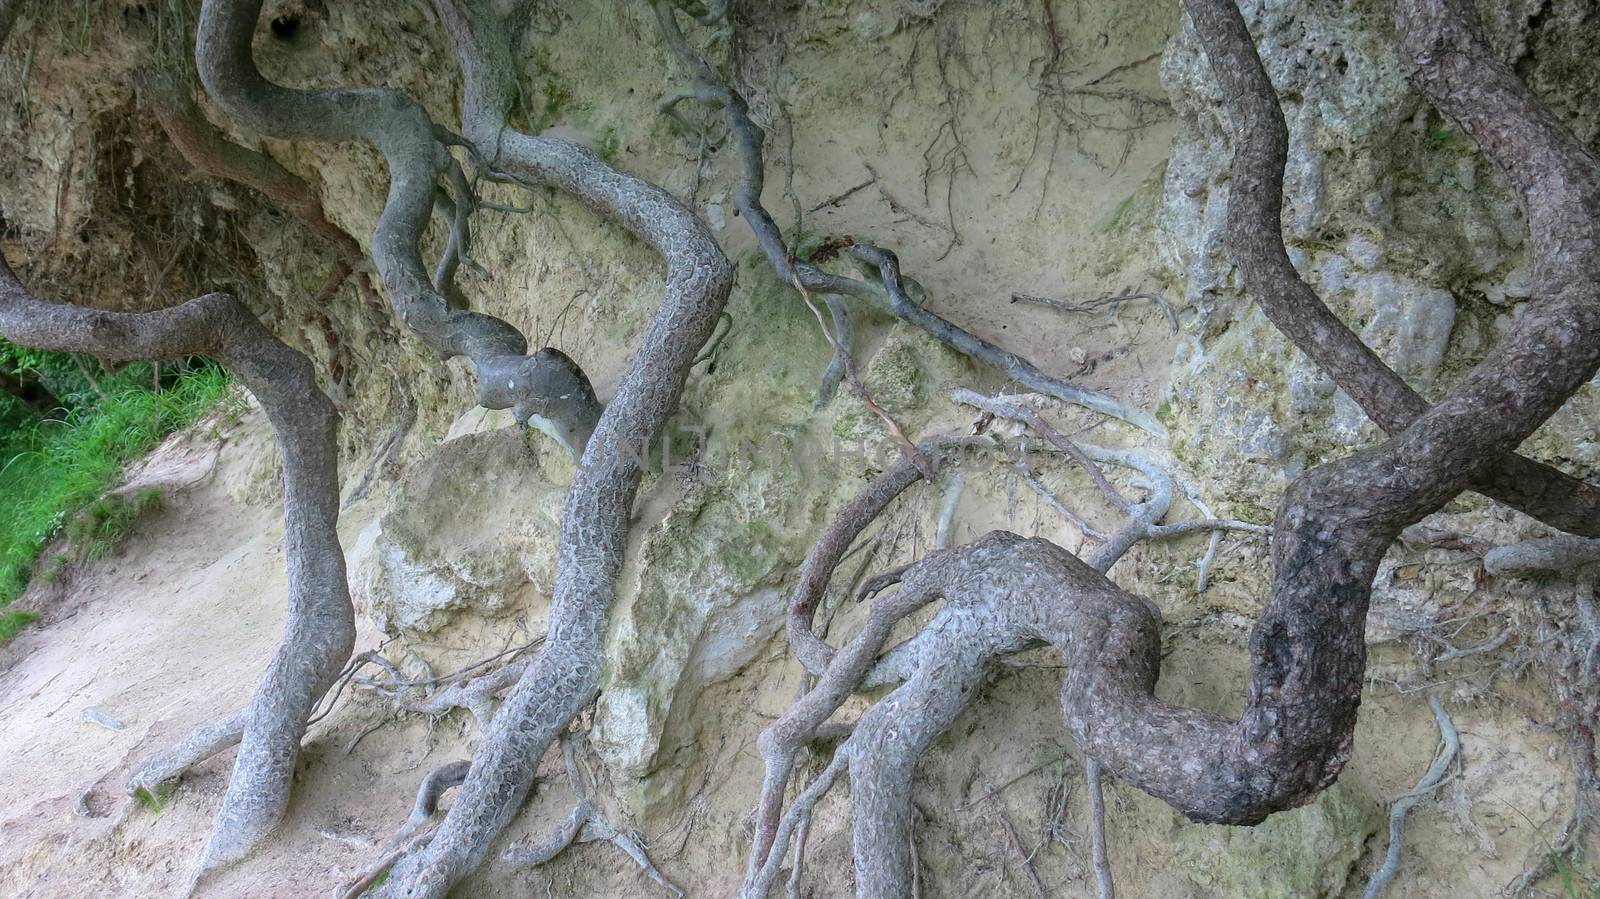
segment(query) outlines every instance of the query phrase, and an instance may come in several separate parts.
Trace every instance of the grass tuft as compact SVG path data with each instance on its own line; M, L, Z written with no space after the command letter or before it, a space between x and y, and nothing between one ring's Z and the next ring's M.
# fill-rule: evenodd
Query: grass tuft
M160 499L157 491L143 491L117 498L104 497L127 463L145 454L167 435L193 422L230 395L230 382L224 370L208 364L184 372L175 384L158 391L150 389L149 367L131 366L124 374L104 382L105 397L55 418L32 422L0 433L0 610L19 596L35 574L35 563L48 541L65 529L81 558L98 558L110 550L141 513ZM34 617L28 613L0 611L0 644L9 639ZM52 558L40 567L40 577L58 577L63 562Z

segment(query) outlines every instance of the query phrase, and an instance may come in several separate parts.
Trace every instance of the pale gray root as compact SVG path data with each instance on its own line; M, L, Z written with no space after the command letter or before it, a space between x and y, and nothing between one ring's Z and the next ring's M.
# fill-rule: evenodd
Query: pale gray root
M1021 478L1035 493L1038 497L1078 530L1087 539L1104 541L1108 535L1090 525L1080 516L1065 506L1061 501L1038 477L1023 460L1019 460L1015 466Z
M827 767L809 784L805 787L777 822L773 830L769 855L762 862L760 866L749 871L740 893L741 899L765 899L776 881L789 845L798 830L804 827L808 828L812 809L826 794L846 769L849 755L842 745L836 752ZM795 868L801 866L798 849Z
M811 814L809 810L800 814L794 839L794 860L787 883L786 894L790 899L800 899L800 890L804 867L804 859L810 830Z
M1436 696L1429 694L1427 698L1440 730L1441 745L1432 763L1414 788L1396 798L1389 812L1389 844L1382 864L1369 880L1363 893L1363 899L1377 899L1397 873L1401 862L1404 819L1410 809L1440 786L1450 765L1454 762L1459 751L1459 736L1451 718Z
M1132 504L1106 477L1103 472L1085 451L1046 422L1035 409L1002 397L988 397L967 388L957 388L951 391L951 398L955 402L973 406L990 415L1018 421L1032 428L1048 442L1082 467L1095 486L1113 507L1125 512L1131 511Z
M466 761L458 761L438 767L430 772L420 784L411 814L398 830L387 840L382 848L384 855L368 867L351 883L337 892L338 899L354 899L366 893L378 879L388 872L399 858L431 837L433 828L427 826L437 811L439 802L446 791L460 785L470 764Z
M190 732L176 744L144 761L130 776L127 783L127 794L133 797L142 793L152 796L157 796L194 766L239 743L249 719L249 709L245 708L202 725Z
M508 323L489 315L453 308L435 286L418 249L434 205L436 179L455 165L423 107L399 92L381 89L306 91L289 89L268 81L255 66L251 45L262 5L261 0L204 0L197 30L196 61L202 82L219 108L254 129L273 138L368 143L380 150L389 168L389 194L372 236L372 258L392 302L406 326L441 357L467 356L476 371L479 404L492 409L511 409L517 421L546 430L578 457L594 429L602 408L582 370L569 357L550 347L529 356L527 338ZM454 244L465 238L452 227Z
M426 686L440 681L418 682L400 680L396 671L386 663L396 677L389 682L363 681L359 683L387 696L400 708L406 711L433 716L444 715L458 708L467 709L478 722L480 729L487 729L493 717L496 697L515 685L531 662L531 658L519 658L479 676L459 680L441 679L446 685L421 699L410 698L410 690L420 686Z
M531 846L509 848L501 859L520 867L538 866L549 862L575 842L609 841L631 857L646 876L679 899L686 895L659 870L635 835L614 827L590 798L590 788L577 758L580 738L570 733L562 737L563 760L569 785L578 798L575 808L552 833Z
M1090 806L1090 828L1092 868L1095 874L1098 899L1115 899L1115 888L1108 857L1105 823L1106 815L1100 763L1091 757L1086 763L1086 777Z
M436 292L452 301L453 305L464 308L466 304L455 281L456 274L463 262L468 260L471 243L471 231L470 220L475 204L472 188L461 165L452 158L445 166L451 187L448 193L441 188L435 192L435 205L446 217L449 231L446 246L436 265L433 277L433 285Z
M1493 575L1565 570L1600 561L1600 540L1567 534L1559 534L1550 537L1534 539L1489 549L1484 555L1483 564L1486 572Z
M765 774L756 812L751 854L747 862L746 894L755 888L762 870L771 865L775 870L766 880L769 886L785 850L776 844L782 825L784 796L800 749L813 738L849 697L866 670L871 667L896 623L934 599L930 593L903 588L887 598L873 601L866 624L842 649L832 656L817 683L759 736L756 744L765 764ZM888 586L888 579L882 576L869 581L864 591Z
M1447 644L1445 651L1434 658L1433 663L1438 664L1457 660L1461 658L1484 654L1496 651L1507 643L1513 635L1512 629L1506 626L1490 637L1476 644L1466 647L1457 647Z
M217 866L242 858L277 825L287 807L298 750L313 708L338 677L355 644L354 614L347 588L344 554L338 539L337 412L316 382L311 361L278 340L237 301L225 294L210 294L164 310L138 314L105 312L64 304L47 304L30 295L0 258L0 335L22 346L91 354L110 362L204 354L217 359L255 395L272 424L283 459L285 550L288 578L288 618L283 635L261 679L247 712L235 765L208 845L195 868L191 888ZM152 784L180 770L198 755L225 747L239 718L234 716L202 729L145 774Z
M386 852L404 848L424 828L437 812L439 802L446 791L460 785L466 775L470 762L463 760L446 764L431 771L420 784L411 813L399 829L385 843L383 848Z
M834 352L820 379L813 408L820 410L832 401L845 374L845 368L854 344L854 333L853 316L847 304L836 294L826 294L823 298L828 308L833 325L834 341L840 349Z
M872 267L875 277L857 279L834 274L806 261L793 258L783 233L761 201L765 178L763 148L766 134L749 116L747 103L688 42L678 23L673 3L653 0L659 28L669 47L689 69L693 79L693 91L673 99L692 97L722 111L725 123L740 155L741 179L735 190L735 204L780 281L823 295L851 296L871 304L920 329L959 352L995 368L1029 388L1127 422L1158 436L1165 436L1166 430L1152 415L1127 406L1112 397L1077 386L1043 372L1027 360L977 336L925 308L913 298L908 278L903 280L894 253L867 245L853 245L848 252Z
M390 851L363 871L358 877L347 886L336 891L334 895L339 899L357 899L368 894L373 885L379 881L406 852L411 851L431 837L434 828L429 828L411 837L409 842Z
M625 549L630 510L642 476L640 448L650 445L675 407L696 353L710 339L732 284L732 268L704 224L664 189L613 169L594 153L564 141L520 133L506 123L517 94L512 39L520 30L480 0L436 0L435 7L447 30L464 75L463 134L481 160L526 183L550 185L570 193L655 248L667 263L665 295L610 403L600 417L568 493L558 546L557 571L547 640L493 718L455 801L428 846L399 860L384 888L384 895L440 897L486 857L496 836L519 810L531 788L539 757L597 693L603 635Z
M964 476L958 468L952 474L942 499L940 510L936 525L934 545L936 549L945 549L950 547L955 514L964 488Z
M818 637L812 629L813 619L834 570L847 554L856 538L908 487L923 477L923 470L907 458L903 457L884 469L841 510L813 545L803 564L787 607L786 633L792 652L810 674L819 676L825 672L834 656L834 648ZM943 435L923 441L917 453L937 467L948 453L966 447L995 445L990 438Z

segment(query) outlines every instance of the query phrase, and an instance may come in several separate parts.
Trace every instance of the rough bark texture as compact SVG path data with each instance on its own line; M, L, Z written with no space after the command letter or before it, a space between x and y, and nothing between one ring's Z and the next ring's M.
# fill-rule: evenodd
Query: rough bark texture
M1094 762L1199 821L1248 825L1307 802L1335 779L1348 759L1365 671L1365 618L1376 567L1401 531L1466 489L1481 488L1556 523L1583 529L1584 491L1551 487L1572 479L1506 456L1600 369L1600 164L1483 45L1451 0L1398 0L1395 18L1418 83L1506 172L1527 210L1539 299L1491 355L1430 409L1340 323L1290 267L1278 225L1287 138L1281 111L1240 12L1231 0L1186 0L1189 13L1220 83L1236 133L1229 211L1230 246L1250 289L1281 329L1394 433L1389 442L1313 469L1289 485L1272 533L1273 592L1250 639L1252 667L1243 712L1237 720L1164 702L1153 695L1161 664L1161 618L1155 604L1116 588L1103 573L1164 514L1173 485L1152 476L1152 495L1086 564L1049 542L996 531L971 546L935 553L895 576L901 592L875 605L867 626L846 650L832 656L804 638L825 571L806 571L807 590L791 604L791 630L800 632L798 655L828 664L817 686L762 737L769 773L746 880L746 895L763 895L786 851L789 819L776 810L795 752L859 682L897 618L937 598L945 605L928 626L884 659L909 679L863 715L839 753L850 762L857 895L877 897L910 895L910 786L920 752L955 718L992 658L1044 640L1067 662L1061 704L1068 732ZM881 479L848 508L835 528L852 535L903 486L904 477ZM1520 486L1508 493L1489 472L1509 468Z
M262 4L251 0L209 0L203 5L197 33L196 61L207 92L224 111L265 134L281 138L368 142L382 153L389 167L390 190L371 242L373 260L403 323L443 358L466 356L477 370L480 403L488 408L513 410L519 423L535 422L579 456L596 425L601 408L586 377L564 354L548 348L528 356L527 339L511 325L493 316L453 308L436 289L417 249L434 204L434 180L453 163L422 106L398 92L379 89L304 91L284 88L265 79L256 67L251 46Z
M282 818L288 801L299 744L312 708L331 685L354 648L354 615L346 584L345 560L336 529L338 505L336 411L317 386L310 361L275 338L239 303L225 294L210 294L162 311L138 314L102 312L66 304L47 304L30 295L0 258L0 334L16 343L40 348L91 354L112 362L203 354L217 358L258 398L274 428L283 457L285 552L289 582L289 615L282 640L259 683L247 715L233 772L209 843L195 871L196 877L248 853ZM220 741L203 732L179 745L178 755L189 758L197 751L215 751L229 744L240 716L224 719Z
M441 896L485 857L493 839L519 809L530 788L539 757L598 691L602 638L623 556L630 509L642 475L638 447L648 446L673 411L696 353L711 335L733 282L731 267L705 226L669 194L652 184L616 171L593 153L567 142L523 134L508 127L505 120L515 96L511 41L521 8L502 19L489 4L440 0L435 4L449 32L464 74L463 132L483 159L516 177L565 189L657 249L668 264L664 299L615 395L600 418L569 491L558 548L557 576L546 643L494 717L455 803L426 850L397 864L389 892L394 895Z
M1595 293L1600 257L1595 233L1600 192L1595 158L1545 111L1507 68L1471 35L1459 12L1436 0L1403 0L1396 7L1398 26L1418 68L1417 81L1513 179L1528 211L1540 301L1484 362L1464 377L1452 392L1385 444L1315 469L1292 483L1278 512L1273 545L1274 592L1251 638L1252 666L1247 702L1238 722L1168 705L1150 695L1160 665L1157 623L1126 603L1098 638L1100 666L1072 667L1062 691L1068 732L1112 772L1169 802L1196 820L1252 824L1274 811L1303 804L1334 779L1348 757L1365 662L1363 627L1375 566L1401 529L1442 506L1541 424L1600 367L1600 303ZM1284 136L1281 112L1238 9L1229 0L1190 0L1187 5L1238 126L1231 215L1234 253L1240 260L1283 256L1281 237L1250 210L1254 203L1276 210L1281 188ZM1355 390L1373 382L1371 373L1351 378ZM1335 340L1331 335L1308 335L1317 343Z
M1249 295L1271 322L1389 434L1400 432L1428 410L1428 403L1333 313L1294 268L1285 249L1281 227L1283 171L1288 151L1288 133L1276 96L1240 18L1212 5L1198 9L1190 4L1190 13L1227 97L1226 108L1236 133L1228 209L1229 249ZM1569 207L1566 226L1592 230L1571 216L1594 173L1583 173L1582 146L1561 125L1471 31L1459 14L1401 3L1396 6L1398 31L1415 64L1417 85L1507 173L1529 213L1539 279L1549 286L1541 258L1551 251L1540 223L1558 207ZM1600 489L1533 460L1509 454L1474 475L1470 487L1561 530L1600 537ZM1541 157L1578 176L1568 191L1548 181L1538 189L1528 159ZM1464 59L1469 39L1482 58ZM1523 157L1516 147L1544 149Z

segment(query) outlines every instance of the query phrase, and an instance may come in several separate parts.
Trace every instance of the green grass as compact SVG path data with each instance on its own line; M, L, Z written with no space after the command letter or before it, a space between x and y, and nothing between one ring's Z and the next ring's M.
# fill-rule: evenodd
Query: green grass
M131 532L139 517L159 504L161 490L157 487L145 487L125 494L107 494L93 501L70 517L63 529L78 561L102 559ZM61 566L56 557L48 561L37 576L52 577L59 573Z
M142 376L135 366L123 376L105 381L106 397L56 419L37 422L0 434L0 643L9 639L34 616L3 610L29 585L37 558L50 539L65 528L79 559L101 557L160 496L149 490L113 499L103 498L125 465L148 451L167 435L195 421L229 394L229 379L221 369L210 365L185 372L176 384L157 392L149 388L148 367ZM41 566L41 577L58 575L64 560L51 559Z

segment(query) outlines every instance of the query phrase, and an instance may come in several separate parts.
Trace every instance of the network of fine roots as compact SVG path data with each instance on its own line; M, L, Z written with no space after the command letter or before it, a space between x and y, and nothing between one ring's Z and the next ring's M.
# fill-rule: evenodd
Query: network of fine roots
M1434 404L1417 394L1330 311L1289 262L1280 226L1287 133L1276 95L1234 0L1185 0L1188 21L1210 61L1233 135L1226 245L1248 294L1270 321L1387 432L1386 441L1307 471L1290 484L1272 526L1219 518L1154 454L1069 440L1045 414L1061 402L1125 422L1159 442L1166 432L1150 413L1058 377L926 308L926 291L888 248L841 239L831 261L795 259L792 240L763 205L766 137L729 66L709 59L702 44L740 52L740 11L690 0L649 0L659 36L683 82L664 90L660 109L701 151L715 122L739 167L734 203L774 273L812 313L834 354L817 390L821 406L842 386L879 417L900 455L841 509L810 550L787 603L787 649L805 671L804 690L758 738L763 775L740 892L754 899L784 884L798 896L813 808L837 784L848 781L855 888L861 897L911 896L917 887L911 791L921 753L959 716L1001 658L1046 646L1061 660L1061 735L1086 757L1092 863L1100 896L1112 895L1101 781L1114 776L1198 821L1249 825L1312 800L1347 764L1366 667L1365 620L1378 563L1396 539L1467 548L1493 573L1575 567L1600 558L1600 490L1515 452L1600 366L1600 162L1483 43L1464 0L1395 0L1395 28L1413 83L1499 166L1526 213L1536 297L1483 361ZM442 358L464 357L476 378L478 402L552 435L580 461L565 503L547 636L447 674L408 675L377 651L354 654L355 627L338 537L337 416L306 361L222 293L149 314L110 313L36 299L0 258L0 335L24 345L92 354L110 362L205 352L227 365L262 402L283 453L290 623L248 706L200 728L133 771L130 793L161 794L200 761L236 745L235 765L209 841L192 868L191 891L259 846L286 814L299 741L347 690L364 690L416 715L468 710L482 731L473 756L427 774L410 814L363 870L345 873L341 896L441 897L483 862L531 792L539 760L559 742L576 805L552 835L502 852L509 864L540 865L578 841L609 841L663 891L682 895L599 793L578 719L601 689L601 650L644 463L632 448L651 445L676 407L688 373L717 334L734 273L708 227L680 199L571 142L518 129L516 71L531 0L432 0L465 82L458 121L438 122L404 92L373 86L305 92L267 80L253 60L262 0L203 0L194 61L209 101L238 126L277 140L366 143L384 156L391 186L367 254L325 215L314 189L264 154L236 145L206 120L186 88L153 71L138 86L170 139L198 169L257 189L330 243L336 260L321 299L353 277L377 322L380 287L401 324ZM454 277L472 258L472 223L482 182L564 191L657 251L666 270L662 296L612 397L602 405L583 370L557 347L536 348L509 322L467 308ZM1273 582L1250 640L1249 690L1237 717L1226 717L1158 699L1163 624L1157 604L1117 587L1107 572L1139 542L1208 533L1199 579L1203 590L1226 530L1270 540ZM998 531L864 581L865 622L836 646L817 623L836 570L878 518L920 481L945 487L944 534L965 466L1015 470L1088 537L1080 557L1049 541ZM910 435L875 400L855 367L852 318L863 303L1004 374L1018 391L994 396L956 387L950 397L974 416L970 434ZM1555 858L1579 844L1599 813L1593 730L1600 633L1591 586L1574 597L1576 631L1557 635L1566 735L1580 788ZM1466 490L1481 493L1563 532L1546 540L1495 548L1416 524ZM1421 783L1392 808L1388 856L1367 889L1374 896L1397 872L1405 809L1445 780L1460 745L1446 708L1431 698L1443 746ZM1028 456L1050 455L1082 468L1099 496L1062 501L1030 475ZM419 249L432 216L447 223L448 245L431 267ZM1087 502L1110 507L1120 524L1099 532L1072 509ZM932 605L931 618L892 648L896 624ZM18 19L20 0L0 0L0 43ZM1441 653L1440 661L1495 649L1493 639ZM852 719L846 701L870 690L879 697ZM1057 116L1072 116L1070 98L1052 97ZM1201 517L1173 518L1185 496ZM1529 869L1522 889L1552 869Z

